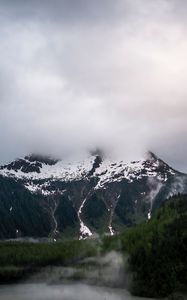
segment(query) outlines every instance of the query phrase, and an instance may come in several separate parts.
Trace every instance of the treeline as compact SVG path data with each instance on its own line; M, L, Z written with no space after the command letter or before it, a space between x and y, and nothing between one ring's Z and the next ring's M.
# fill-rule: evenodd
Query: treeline
M117 250L129 255L129 270L132 275L132 279L131 290L134 295L150 297L165 297L177 291L187 291L187 208L187 196L179 196L169 199L155 214L152 219L126 231L121 235L111 238L105 237L103 247L104 251Z
M86 257L95 256L97 255L97 246L95 242L89 241L79 241L74 240L70 241L54 243L33 243L11 242L0 242L0 283L9 282L25 278L25 276L30 276L34 272L40 271L40 268L47 266L71 266L78 264L78 262Z
M76 240L53 243L32 243L0 242L0 283L13 281L17 279L21 279L45 266L52 266L56 265L67 266L77 266L82 259L93 256L102 255L113 250L119 251L128 256L128 271L132 278L130 289L134 295L149 297L165 297L177 291L187 292L187 196L179 196L169 199L152 217L152 219L134 227L126 230L122 234L112 237L105 237L101 240L95 240L80 241Z

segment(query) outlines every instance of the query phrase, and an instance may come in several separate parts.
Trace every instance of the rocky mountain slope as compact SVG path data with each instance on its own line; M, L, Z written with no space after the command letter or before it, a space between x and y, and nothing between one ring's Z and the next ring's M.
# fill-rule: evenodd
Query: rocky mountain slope
M0 167L0 238L33 237L49 237L54 240L64 237L74 237L82 239L104 233L112 235L120 231L125 227L134 225L146 218L150 218L155 208L159 206L165 199L172 195L179 193L187 193L187 175L181 173L173 169L151 152L149 152L146 157L140 160L127 163L123 161L115 161L103 157L100 153L90 154L83 160L74 160L69 162L36 155L31 155L21 159L16 160L9 164Z

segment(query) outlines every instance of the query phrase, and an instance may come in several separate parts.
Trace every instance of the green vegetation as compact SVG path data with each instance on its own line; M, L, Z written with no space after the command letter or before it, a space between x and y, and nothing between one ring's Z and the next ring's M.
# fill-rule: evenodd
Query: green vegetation
M42 195L35 195L30 193L19 181L15 181L14 179L0 176L0 228L0 239L7 238L15 238L21 235L22 236L43 237L49 235L51 228L51 219L49 211L46 208L45 210L42 208L47 206ZM19 230L19 233L17 234L16 230Z
M78 263L82 259L86 257L97 256L97 251L96 244L91 241L77 241L70 241L55 243L31 243L9 242L4 242L0 243L0 283L5 282L15 281L16 279L20 279L27 274L37 271L42 267L49 266L70 266Z
M103 232L107 232L108 228L109 217L107 208L101 196L102 195L93 194L90 198L90 200L86 202L83 208L83 218L85 221L85 222L91 230L92 231L96 230L99 234L102 234Z
M160 209L156 213L151 220L143 223L133 228L127 230L122 234L109 239L108 237L104 238L103 247L104 252L111 250L121 251L129 255L129 269L133 276L131 290L133 294L141 296L154 297L162 297L167 296L177 290L185 290L187 282L187 196L179 196L171 199Z
M132 278L131 290L134 295L150 297L164 297L172 294L178 291L186 291L187 275L187 196L177 196L170 199L153 215L151 220L148 220L135 227L127 229L121 234L113 237L104 237L101 243L95 240L79 241L75 240L53 243L27 243L5 242L0 243L0 282L9 282L13 280L20 279L33 272L37 271L41 268L47 266L75 266L79 267L81 262L84 258L100 256L113 250L118 251L128 256L128 268ZM82 277L82 271L77 268L78 272L74 274L77 280Z

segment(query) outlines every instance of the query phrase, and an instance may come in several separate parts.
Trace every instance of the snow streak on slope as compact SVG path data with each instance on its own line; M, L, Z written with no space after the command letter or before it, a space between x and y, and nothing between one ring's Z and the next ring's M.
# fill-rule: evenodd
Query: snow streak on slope
M26 194L25 199L38 199L43 210L47 210L50 220L51 229L49 237L55 240L59 238L62 231L65 235L70 232L68 227L72 228L72 234L77 234L77 226L79 229L79 238L84 239L95 236L100 230L99 226L109 234L113 235L120 231L123 225L128 226L135 223L136 219L151 218L152 211L156 205L160 203L162 197L166 198L171 193L176 193L179 191L186 191L187 183L187 176L174 170L161 160L151 153L145 157L137 161L127 162L120 160L114 160L99 154L87 155L85 159L74 159L69 162L40 156L29 156L16 160L5 166L0 166L0 180L4 183L6 189L6 182L13 182L18 192ZM8 192L9 202L8 206L11 213L12 209L12 196ZM28 191L36 195L33 196L29 195Z
M81 234L79 239L81 240L86 238L92 236L92 232L89 229L83 222L81 218L81 216L82 210L87 199L88 198L85 198L82 203L80 207L78 212L78 216L80 223L80 234Z

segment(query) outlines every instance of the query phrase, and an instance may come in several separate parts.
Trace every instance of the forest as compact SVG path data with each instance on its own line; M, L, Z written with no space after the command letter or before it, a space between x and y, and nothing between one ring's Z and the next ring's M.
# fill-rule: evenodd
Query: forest
M61 241L54 243L40 242L36 243L8 241L6 242L0 241L0 283L10 283L22 280L22 281L46 267L53 266L73 266L80 270L79 275L80 280L83 275L83 268L89 268L89 264L82 266L80 261L90 258L97 257L101 257L113 251L122 255L127 261L127 265L124 269L124 273L128 273L131 279L128 288L133 295L159 298L168 296L177 292L186 293L187 289L187 195L178 195L167 200L154 214L151 219L131 228L125 229L123 233L113 236L103 236L95 240L71 240Z

